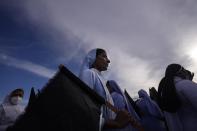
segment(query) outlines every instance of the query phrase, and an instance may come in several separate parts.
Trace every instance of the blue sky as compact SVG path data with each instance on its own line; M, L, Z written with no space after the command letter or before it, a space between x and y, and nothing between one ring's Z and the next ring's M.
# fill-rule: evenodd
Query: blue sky
M41 89L46 83L55 73L58 69L58 65L62 63L68 67L73 73L77 74L79 66L79 62L74 60L76 59L70 54L74 52L76 48L76 54L81 51L83 55L83 50L77 49L78 41L77 37L75 38L66 38L66 35L63 42L61 36L58 36L59 32L54 29L51 29L51 32L47 32L46 28L51 28L46 26L41 28L39 25L35 25L28 21L28 19L24 17L24 12L19 8L20 4L15 3L12 5L6 2L5 3L1 2L0 15L1 19L0 24L0 71L0 79L0 100L2 100L7 93L12 90L16 88L24 88L26 93L25 98L26 100L29 96L29 92L32 86L37 89ZM57 47L62 45L62 43L65 50L61 49L63 47ZM61 39L59 41L58 37Z
M7 0L1 0L0 5L0 100L12 89L20 87L24 88L26 93L25 99L29 98L29 91L32 86L40 90L54 74L57 70L59 64L63 64L70 69L73 73L77 75L83 58L90 49L98 47L106 49L111 62L109 69L104 75L108 79L115 79L123 89L127 89L131 96L137 96L137 91L142 88L148 91L148 88L153 86L157 88L159 81L163 77L166 66L171 63L179 63L194 72L197 72L197 36L197 22L197 9L195 6L197 2L193 0L184 1L180 0L143 0L139 1L133 0L100 0L96 1L88 0L57 0L19 0L15 1ZM193 79L196 81L196 77Z

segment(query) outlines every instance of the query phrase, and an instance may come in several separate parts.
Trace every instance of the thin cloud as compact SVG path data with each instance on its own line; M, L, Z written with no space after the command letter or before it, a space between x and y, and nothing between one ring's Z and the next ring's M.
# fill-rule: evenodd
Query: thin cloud
M66 51L63 56L59 57L59 61L68 60L66 61L79 60L83 57L76 57L84 55L84 51L97 47L107 49L112 64L108 76L109 79L115 79L120 83L122 87L136 94L137 90L142 88L147 90L149 86L154 86L157 88L158 84L164 73L166 66L171 63L179 63L187 66L192 63L192 67L196 67L197 63L191 61L196 58L191 59L186 52L191 49L187 49L186 35L197 29L196 18L197 9L195 6L197 2L193 0L186 1L170 0L163 1L147 0L138 1L132 0L125 0L121 1L117 0L103 0L97 1L85 0L81 3L79 0L65 1L60 1L42 0L40 1L27 1L21 6L26 13L24 17L28 19L33 24L43 27L48 26L61 32L58 35L52 34L54 39L58 39L62 44L57 45L55 44L50 46L59 48L60 52ZM68 38L75 36L74 39L81 38L80 41L68 41L64 38L64 36ZM74 34L71 36L67 36L70 34ZM52 30L47 32L54 32Z
M47 78L51 78L55 73L55 71L47 68L40 65L35 64L31 62L17 59L13 57L9 56L5 54L0 54L0 63L8 66L16 67L16 68L25 70L33 73L40 76Z

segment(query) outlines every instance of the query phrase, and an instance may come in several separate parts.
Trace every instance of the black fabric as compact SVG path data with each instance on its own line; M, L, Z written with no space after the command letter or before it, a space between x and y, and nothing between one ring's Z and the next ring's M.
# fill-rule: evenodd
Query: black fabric
M165 77L160 81L158 89L159 100L159 104L162 110L164 110L168 112L172 112L172 113L177 111L177 110L181 105L181 104L180 100L176 92L176 90L174 82L174 77L179 75L184 69L181 65L177 64L171 64L167 66L165 73Z
M171 86L173 85L168 83L170 82L167 82L171 80L166 80L165 76L161 81L159 85L158 93L160 97L159 98L159 105L161 109L166 111L168 112L172 112L172 113L177 111L177 110L181 105L181 103L178 97L176 92L176 88Z
M156 102L158 105L159 103L159 99L157 89L156 91L155 87L153 87L149 89L150 98Z
M9 127L6 131L46 131L50 130L59 131L99 131L99 125L100 109L101 105L105 103L105 100L97 94L65 67L61 67L60 71L55 75L41 91L34 102L27 106L31 105L31 109L27 107L27 111L24 115L20 116L13 126Z
M26 113L28 110L31 110L33 104L36 100L36 94L33 87L32 86L31 90L28 104L26 108L25 109Z

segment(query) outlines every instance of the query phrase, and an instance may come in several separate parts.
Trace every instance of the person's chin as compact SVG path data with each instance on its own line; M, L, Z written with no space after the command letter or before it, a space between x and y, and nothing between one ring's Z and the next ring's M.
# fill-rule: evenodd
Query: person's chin
M102 69L104 70L102 71L106 71L108 68L108 67L106 67Z

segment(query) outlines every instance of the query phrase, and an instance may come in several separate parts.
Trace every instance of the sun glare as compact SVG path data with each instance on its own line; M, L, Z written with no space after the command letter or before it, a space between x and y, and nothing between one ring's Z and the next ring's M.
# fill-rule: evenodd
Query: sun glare
M197 66L196 68L197 62L197 40L196 39L194 40L195 39L191 40L193 41L187 42L187 46L184 46L188 48L185 50L188 57L191 59L192 63L188 68L193 72L196 73L197 71ZM193 80L197 82L197 78L196 75L195 75Z
M197 46L193 47L188 51L189 58L190 56L196 63L197 61Z
M190 58L191 58L192 61L196 64L197 64L197 38L195 37L196 35L196 33L192 34L194 35L191 34L184 39L183 42L182 48L183 50L181 51L186 52L183 54L187 53L185 54Z

